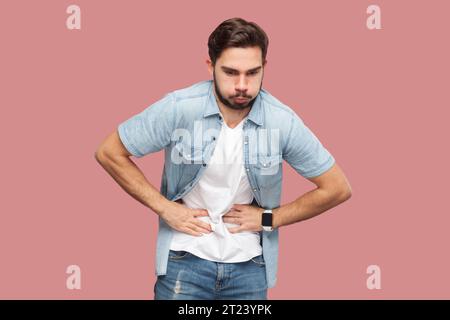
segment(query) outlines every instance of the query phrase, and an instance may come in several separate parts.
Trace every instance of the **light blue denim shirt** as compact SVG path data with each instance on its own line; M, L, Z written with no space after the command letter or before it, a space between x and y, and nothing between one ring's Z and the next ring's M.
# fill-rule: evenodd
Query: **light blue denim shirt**
M121 141L130 153L137 158L165 149L165 160L160 191L168 200L175 201L181 198L191 190L199 180L207 166L212 155L223 121L213 91L213 80L207 80L169 93L156 102L119 125L118 130ZM318 176L330 169L335 162L334 158L292 109L282 103L265 90L261 89L248 115L243 127L244 139L243 143L244 163L256 204L262 208L273 209L280 206L282 179L282 165L283 159L305 178ZM277 279L279 238L279 229L269 232L261 231L261 241L266 267L267 284L269 288L274 287ZM172 228L160 217L156 248L156 275L166 275L169 250L172 237Z

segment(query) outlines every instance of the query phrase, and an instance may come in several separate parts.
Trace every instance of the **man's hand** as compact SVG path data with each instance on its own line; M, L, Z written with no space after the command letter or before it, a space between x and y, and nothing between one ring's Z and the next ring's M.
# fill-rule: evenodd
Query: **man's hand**
M238 224L240 227L227 228L231 233L235 233L243 231L250 231L254 232L263 230L262 227L262 214L264 211L264 209L256 206L250 205L238 204L234 204L230 210L223 216L223 220L225 223Z
M160 216L174 229L178 231L183 232L195 236L201 236L205 233L210 233L212 230L210 224L204 222L196 218L198 217L209 216L208 211L204 209L192 209L185 206L179 203L171 201L164 209Z

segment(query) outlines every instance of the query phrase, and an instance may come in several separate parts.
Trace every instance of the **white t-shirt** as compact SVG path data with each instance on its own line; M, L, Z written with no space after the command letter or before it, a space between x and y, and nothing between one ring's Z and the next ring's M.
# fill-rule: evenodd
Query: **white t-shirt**
M262 253L259 232L244 231L232 234L228 231L227 227L237 227L238 225L223 222L222 216L227 213L233 204L252 204L253 196L244 167L243 156L243 125L245 117L235 128L228 127L224 121L212 156L208 165L200 179L191 191L182 198L185 205L191 208L208 210L209 216L196 218L212 225L213 232L199 236L194 236L175 230L171 244L170 249L187 251L204 259L220 262L241 262L246 261Z

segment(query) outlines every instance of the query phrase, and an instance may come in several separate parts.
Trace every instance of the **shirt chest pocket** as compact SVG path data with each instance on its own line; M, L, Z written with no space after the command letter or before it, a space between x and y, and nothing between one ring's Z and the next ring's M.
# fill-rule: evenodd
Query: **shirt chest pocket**
M175 164L202 164L204 159L203 155L204 153L203 146L198 146L182 141L176 143L172 150L171 161Z
M265 189L277 187L281 183L282 173L282 159L281 154L265 155L267 154L258 154L254 160L254 164L253 165L255 178L257 182L260 189Z
M201 168L207 164L205 164L204 149L208 145L200 146L196 146L196 145L181 141L177 141L172 149L171 156L172 166L174 174L177 178L178 183L178 187L182 189L192 183L192 182L197 176Z

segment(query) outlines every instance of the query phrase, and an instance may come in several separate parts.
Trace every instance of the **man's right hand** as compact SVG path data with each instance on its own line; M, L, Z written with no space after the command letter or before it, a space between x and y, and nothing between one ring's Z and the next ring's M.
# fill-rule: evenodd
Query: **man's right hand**
M205 233L210 233L212 230L210 224L204 222L196 218L198 217L209 216L208 211L204 209L192 209L185 206L177 202L169 201L163 210L160 215L162 219L164 219L169 226L178 231L183 232L189 234L193 236L201 236Z

